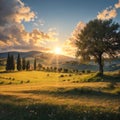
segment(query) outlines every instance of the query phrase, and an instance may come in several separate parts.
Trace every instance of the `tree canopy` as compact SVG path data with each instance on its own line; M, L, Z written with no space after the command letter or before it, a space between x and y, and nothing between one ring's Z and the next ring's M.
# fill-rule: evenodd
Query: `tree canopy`
M120 51L120 26L119 24L114 22L111 20L100 20L96 19L87 23L87 24L83 30L78 34L76 42L77 50L76 55L77 57L81 57L84 60L91 60L89 59L94 58L98 64L99 66L99 71L102 75L103 73L103 60L105 57L109 57L109 58L117 56L119 51Z

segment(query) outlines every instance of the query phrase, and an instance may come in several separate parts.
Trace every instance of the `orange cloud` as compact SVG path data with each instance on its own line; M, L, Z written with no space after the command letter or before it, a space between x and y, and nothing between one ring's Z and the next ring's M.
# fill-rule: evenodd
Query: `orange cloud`
M118 8L116 9L120 8L120 0L118 2L118 3L115 4L115 8Z
M22 6L24 7L18 8L18 9L14 15L13 14L13 19L17 22L21 23L21 21L25 21L28 22L32 20L33 18L34 20L35 14L33 11L32 13L29 7Z
M120 8L120 0L118 1L119 2L115 4L114 7L111 7L107 8L101 12L99 14L98 12L97 18L102 20L106 20L115 18L117 15L117 9Z
M114 18L117 16L117 12L115 8L111 8L113 9L110 8L108 9L106 9L102 11L102 12L97 15L97 18L102 20L106 20Z
M80 21L76 26L71 35L70 38L68 38L65 42L63 46L63 51L64 51L66 55L70 56L75 57L76 47L75 42L76 44L76 39L78 35L79 33L80 35L81 30L83 30L86 25L84 22Z

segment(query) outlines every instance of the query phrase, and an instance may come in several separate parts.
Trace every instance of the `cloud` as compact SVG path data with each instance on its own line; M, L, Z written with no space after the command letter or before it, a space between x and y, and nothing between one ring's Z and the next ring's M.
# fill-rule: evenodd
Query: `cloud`
M98 17L97 18L102 20L106 20L114 18L117 16L117 12L115 8L108 8L104 10L96 16Z
M42 50L48 50L48 48L43 46L43 42L44 43L48 41L53 41L57 40L57 36L56 31L52 29L47 32L48 33L43 32L38 29L34 29L30 32L28 32L25 30L25 26L21 23L24 22L22 21L29 22L36 18L35 12L31 11L30 7L25 5L21 0L0 0L0 49L1 51L5 51L9 49L10 50L16 50L14 49L21 50ZM41 23L43 22L39 21L37 22Z
M111 7L111 6L108 8L107 8L101 12L98 13L97 18L103 20L113 19L113 18L117 17L117 9L119 9L120 7L120 0L118 1L119 2L113 5L115 6Z
M32 24L36 27L43 26L44 26L45 23L46 22L40 19L39 19L37 20Z
M65 42L63 46L63 50L65 53L65 54L70 56L75 57L76 47L76 45L75 45L78 34L82 31L80 30L83 30L86 25L84 22L80 21L76 26L71 35Z
M57 28L50 28L49 27L48 32L49 37L52 37L50 39L53 41L58 41L57 35L58 36L59 35L56 29Z
M3 30L2 28L0 31L0 42L1 40L3 44L4 42L4 47L6 47L6 49L11 48L11 49L14 48L19 49L24 48L24 50L37 48L42 47L43 43L49 41L54 41L58 39L54 37L55 33L56 32L52 33L52 31L47 33L45 33L37 29L34 29L30 32L25 31L25 29L23 25L21 24L14 24L9 26L6 28L5 26ZM2 45L1 43L0 46Z
M118 8L116 9L120 8L120 0L118 2L118 3L115 4L115 8Z
M87 25L83 22L81 20L76 26L72 33L72 35L70 39L71 39L75 40L78 34L80 34L81 30L85 28L84 27Z
M24 5L24 3L19 0L9 0L11 1L5 0L0 0L0 17L1 15L0 20L0 26L2 26L9 23L14 22L21 23L23 21L27 21L27 22L33 19L34 19L35 15L36 14L32 11L31 10L30 8Z

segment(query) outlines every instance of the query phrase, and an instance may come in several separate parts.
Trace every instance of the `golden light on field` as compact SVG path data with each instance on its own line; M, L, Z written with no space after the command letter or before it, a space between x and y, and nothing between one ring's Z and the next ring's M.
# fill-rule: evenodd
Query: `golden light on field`
M60 47L56 47L54 50L54 53L57 54L62 54L62 49Z

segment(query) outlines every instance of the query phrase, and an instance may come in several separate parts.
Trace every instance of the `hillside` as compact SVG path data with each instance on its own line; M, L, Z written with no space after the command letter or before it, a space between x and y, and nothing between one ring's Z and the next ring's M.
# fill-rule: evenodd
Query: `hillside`
M46 67L48 66L49 67L56 67L56 66L58 67L72 69L78 69L79 71L84 70L88 70L97 71L98 69L98 65L91 61L89 64L80 64L79 60L78 60L74 58L62 55L58 55L50 53L48 53L37 51L31 51L27 52L20 52L21 58L25 57L25 58L30 60L32 65L35 57L37 58L37 63L39 63ZM107 71L111 71L120 70L120 58L111 60L109 60L104 63L104 70ZM0 65L4 65L6 64L5 61L7 57L8 53L9 52L3 52L5 53L0 53ZM13 52L10 52L10 54L13 54L16 59L19 52L15 51L11 51Z

